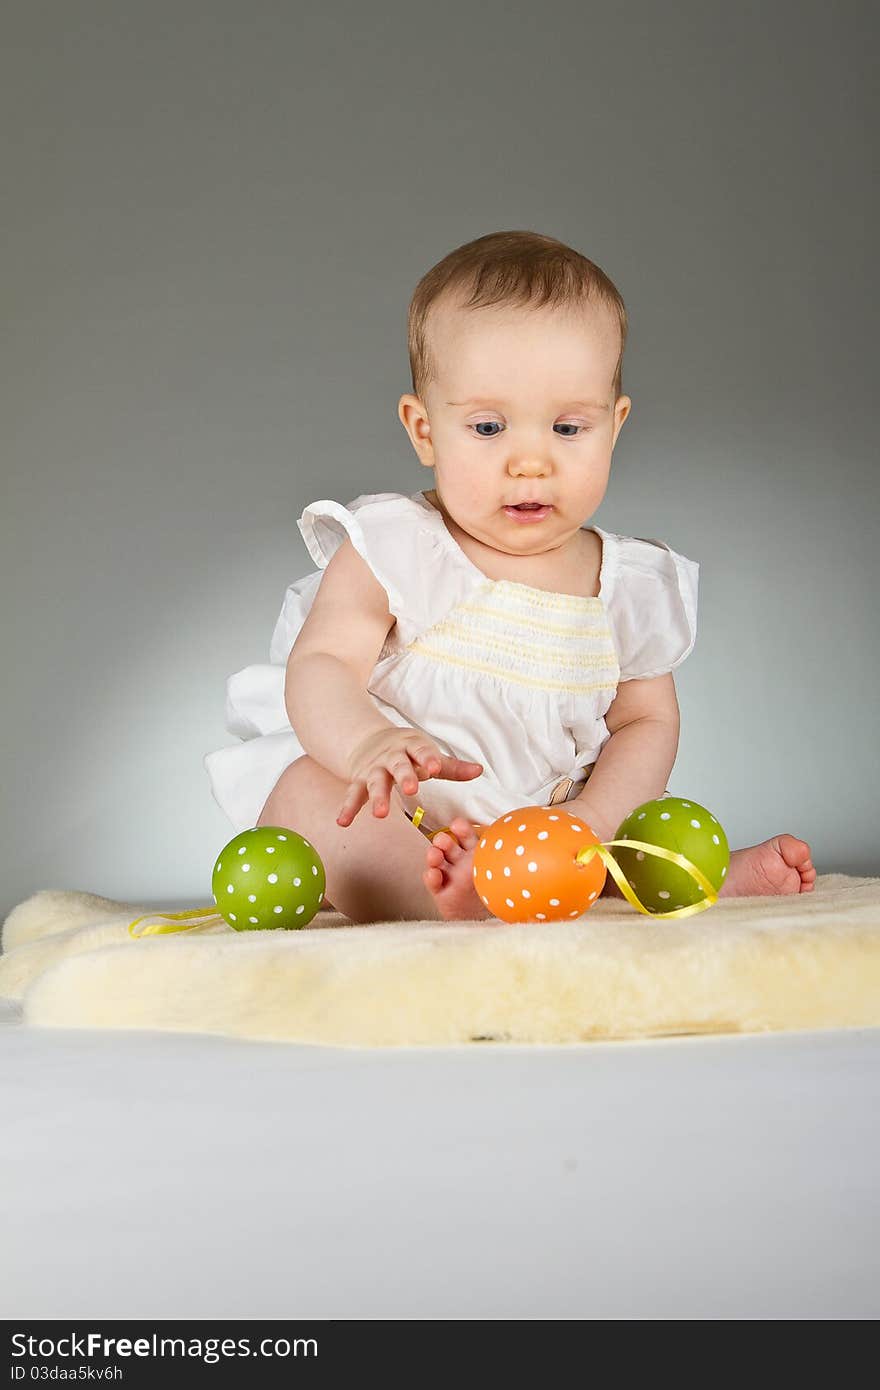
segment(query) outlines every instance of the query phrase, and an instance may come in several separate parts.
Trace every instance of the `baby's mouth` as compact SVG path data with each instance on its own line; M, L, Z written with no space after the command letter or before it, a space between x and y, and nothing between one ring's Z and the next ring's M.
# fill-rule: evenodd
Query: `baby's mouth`
M523 503L519 504L506 504L503 509L508 516L523 519L529 518L536 521L544 518L550 514L552 508L551 504L531 503Z

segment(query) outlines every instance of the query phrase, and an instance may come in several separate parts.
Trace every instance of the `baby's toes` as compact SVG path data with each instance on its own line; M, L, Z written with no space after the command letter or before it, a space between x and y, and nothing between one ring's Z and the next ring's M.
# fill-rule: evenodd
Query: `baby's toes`
M445 831L441 831L433 836L432 843L432 848L436 848L449 862L454 863L461 857L462 851L454 835L451 835Z
M466 817L457 817L451 822L450 829L457 838L463 852L469 852L475 848L478 838L474 825Z
M428 867L423 872L422 876L423 882L426 888L433 893L439 892L444 886L445 879L441 869L433 867Z
M787 833L776 837L776 845L780 854L787 865L792 868L796 868L802 871L810 862L810 846L805 842Z

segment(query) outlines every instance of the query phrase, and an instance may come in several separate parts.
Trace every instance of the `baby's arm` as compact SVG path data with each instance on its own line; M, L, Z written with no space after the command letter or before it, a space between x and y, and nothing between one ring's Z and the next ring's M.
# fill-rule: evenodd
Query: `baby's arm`
M583 791L566 806L575 807L602 840L611 839L624 818L639 804L663 796L676 758L679 737L680 717L672 672L654 678L622 682L605 718L610 737L602 749Z
M380 713L366 688L386 637L395 621L388 608L386 592L347 539L330 559L313 602L288 658L285 685L285 704L290 722L308 755L344 781L349 780L349 756L370 732L396 727Z
M331 558L309 612L288 659L285 686L285 704L290 722L310 758L348 785L336 824L348 827L366 801L372 799L374 816L387 816L391 789L395 784L402 795L417 791L420 779L434 777L466 781L482 774L483 765L459 759L443 750L422 729L394 724L380 713L366 688L394 619L389 610L386 592L348 539Z

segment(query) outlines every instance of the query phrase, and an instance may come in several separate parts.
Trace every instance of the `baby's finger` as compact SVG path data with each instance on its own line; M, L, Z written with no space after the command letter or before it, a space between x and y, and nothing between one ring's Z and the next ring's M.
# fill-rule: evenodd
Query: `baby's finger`
M482 764L440 754L436 748L429 745L416 745L408 750L413 758L417 759L429 777L463 779L481 774L483 770Z
M393 780L392 775L386 768L379 767L373 769L368 773L366 781L369 796L372 801L373 816L383 817L389 813L390 787Z
M418 791L419 785L419 779L408 756L404 754L400 754L389 763L389 769L401 793L405 795L411 795Z
M363 782L355 781L350 784L337 818L337 824L344 828L350 825L367 800L366 788Z
M425 777L438 776L442 761L441 756L435 748L428 744L410 747L406 748L415 763L424 770Z
M438 775L441 779L464 780L481 775L483 770L483 764L453 757L444 757L441 761L441 771Z

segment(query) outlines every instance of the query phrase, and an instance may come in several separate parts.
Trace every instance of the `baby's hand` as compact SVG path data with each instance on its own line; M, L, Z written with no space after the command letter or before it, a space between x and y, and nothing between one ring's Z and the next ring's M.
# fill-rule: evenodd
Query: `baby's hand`
M482 774L483 764L463 760L442 754L435 744L422 733L414 729L390 727L370 733L356 748L349 759L351 781L336 823L343 827L349 825L366 802L372 798L374 816L382 818L388 814L391 787L395 782L402 794L409 795L417 792L420 781L433 777L454 780L467 780Z

